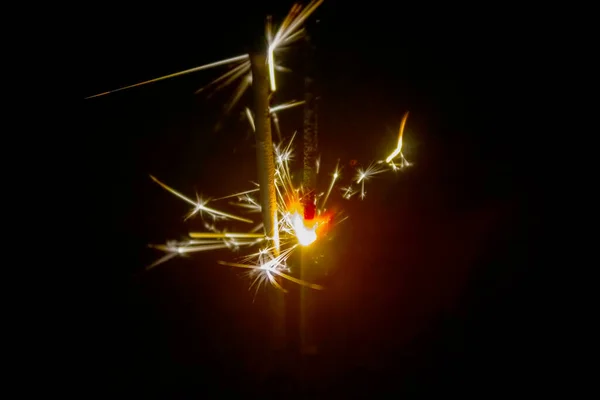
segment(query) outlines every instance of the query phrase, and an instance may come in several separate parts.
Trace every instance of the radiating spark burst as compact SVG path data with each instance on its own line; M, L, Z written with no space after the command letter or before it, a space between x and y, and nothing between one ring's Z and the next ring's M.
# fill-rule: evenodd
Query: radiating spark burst
M151 247L168 253L147 268L152 268L178 255L183 256L191 253L222 249L237 251L244 247L260 247L259 251L246 256L239 263L220 261L219 264L249 269L255 278L253 285L267 282L284 291L278 278L315 289L323 289L322 286L300 280L288 274L287 260L296 248L312 244L334 225L344 221L346 217L332 224L332 215L323 211L335 185L341 177L338 161L326 193L321 194L323 201L315 213L316 217L311 221L304 220L304 187L295 187L289 165L293 158L292 142L295 136L284 146L276 113L305 103L292 101L269 108L279 139L279 144L273 147L276 157L277 229L275 235L280 238L281 251L275 251L272 239L258 232L264 228L261 222L248 232L229 232L225 229L219 229L215 224L224 221L234 221L253 223L251 219L242 217L207 206L210 200L203 200L199 196L195 202L151 176L153 180L168 191L194 206L186 218L210 216L214 224L205 223L206 232L189 232L190 240L181 242L168 241L166 245L151 245ZM229 111L240 99L252 81L249 55L242 55L165 76L90 97L91 98L223 65L231 65L231 69L195 92L200 93L212 88L214 93L238 81L238 85L224 110ZM305 8L295 4L275 34L272 33L272 24L269 18L265 28L268 42L267 59L271 91L277 90L275 71L290 71L276 64L275 54L303 36L304 31L300 26L324 0L313 1ZM228 203L248 212L261 212L261 205L253 196L260 189L253 189L221 197L212 201L235 198L239 201ZM359 170L355 179L357 184L361 185L361 198L365 198L364 182L385 169L372 163L366 170ZM401 152L403 128L406 120L406 114L401 125L397 154L390 155L386 161L394 171L398 168L393 160L399 153L403 164L407 162ZM343 198L349 199L357 192L350 183L343 191ZM252 112L246 107L246 116L253 130L256 129ZM318 174L321 166L319 156L315 165Z
M184 256L190 253L227 248L232 251L260 246L258 251L245 256L238 262L219 261L221 265L250 269L253 280L252 287L268 283L283 291L279 278L315 289L323 289L319 286L290 276L287 261L293 251L301 246L309 246L334 226L347 219L347 216L332 224L332 214L327 212L325 208L336 185L342 178L339 158L333 171L326 191L319 196L322 200L317 208L314 219L309 221L304 220L303 204L304 188L294 185L290 165L294 158L294 140L297 136L295 131L288 141L274 144L275 172L275 184L277 199L277 231L280 241L280 251L277 255L271 238L265 237L263 233L257 233L263 228L263 224L258 224L250 232L229 232L223 229L219 229L213 224L205 223L206 232L189 232L190 240L186 242L169 242L165 245L154 245L155 248L168 253L147 268L151 268L178 255ZM366 197L365 183L374 176L390 170L397 170L392 159L390 162L371 162L367 168L358 168L354 177L344 186L339 187L342 198L348 200L359 192L361 200ZM248 219L231 213L218 210L207 206L208 201L192 200L152 177L160 186L194 206L188 217L197 214L203 217L202 213L225 220L252 222ZM260 188L254 188L214 199L213 202L230 199L229 204L247 212L261 212L261 207L256 198ZM360 190L354 188L359 185Z
M309 222L303 219L302 190L294 185L289 162L294 159L293 146L294 134L288 143L280 143L274 147L276 158L276 182L278 222L277 229L280 239L281 252L275 257L269 238L260 233L255 233L261 226L257 226L252 232L229 232L217 229L215 225L205 224L206 229L210 232L189 232L190 241L181 243L177 242L170 242L165 245L153 245L152 247L169 253L148 268L153 267L177 255L184 255L188 253L227 248L238 250L242 246L250 247L267 244L258 252L245 257L242 263L221 262L220 264L253 269L254 273L262 276L255 279L270 283L281 289L276 277L319 290L322 287L298 279L286 273L287 269L286 261L293 251L300 246L308 246L316 240L320 233L325 231L331 216L324 214ZM209 215L215 215L228 219L246 222L251 221L230 213L207 207L206 202L195 202L153 177L155 182L168 191L194 206L191 214L196 215L200 209ZM220 200L237 198L240 202L232 204L237 207L260 212L260 203L252 196L258 193L257 188L218 198Z
M194 206L194 208L186 219L202 211L207 212L208 214L213 216L227 218L249 223L253 223L252 220L227 213L210 208L205 205L207 202L196 201L196 202L188 198L160 181L156 178L150 174L151 179L153 180L165 189L180 198Z
M378 163L371 163L366 169L358 168L357 172L355 177L356 183L361 185L361 189L360 194L361 199L364 199L366 195L365 186L365 182L374 176L383 172L387 170Z
M301 246L309 246L328 230L333 227L331 214L326 212L325 208L334 188L342 177L339 159L331 175L331 180L316 212L316 217L310 221L304 220L303 204L304 188L294 185L294 178L291 173L290 164L294 159L294 140L297 136L295 131L289 141L274 144L275 166L275 182L277 198L277 230L280 240L281 252L276 256L271 239L258 232L262 228L262 224L258 224L249 232L230 232L218 228L213 224L205 223L208 232L189 232L190 241L184 242L169 242L165 245L157 245L151 246L168 253L147 268L151 268L178 255L226 248L233 251L259 246L259 250L244 257L238 262L219 261L221 265L250 269L253 280L252 287L268 283L283 291L279 278L315 289L322 289L321 286L300 280L290 275L287 261L293 251ZM366 197L365 182L375 176L393 168L394 163L372 162L366 169L358 168L355 177L345 186L340 186L342 198L349 199L359 191L353 185L360 185L360 198ZM226 220L245 222L253 222L246 218L207 206L208 201L190 199L151 176L153 180L165 189L194 206L189 216L203 213ZM259 188L254 188L214 199L213 202L235 198L238 201L229 201L230 205L248 212L261 212L261 207L256 197L259 193ZM336 222L342 222L346 217Z

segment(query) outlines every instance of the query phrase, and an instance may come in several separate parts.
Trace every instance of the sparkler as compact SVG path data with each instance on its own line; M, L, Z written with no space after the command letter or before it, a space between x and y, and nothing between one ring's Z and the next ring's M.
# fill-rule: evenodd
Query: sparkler
M146 268L151 269L177 256L184 256L191 253L225 249L237 252L244 248L253 249L236 262L218 261L220 265L248 269L254 280L251 287L267 283L286 291L276 277L310 288L320 290L322 286L299 279L289 274L290 270L286 263L293 252L301 246L309 246L327 233L338 223L345 219L334 222L334 214L327 211L326 206L342 176L338 161L322 201L318 202L314 218L306 221L304 211L305 197L309 195L302 186L294 183L298 179L291 173L290 164L294 158L293 144L295 132L287 143L281 139L277 116L278 112L304 104L304 101L290 101L268 109L274 121L280 140L274 147L275 173L274 185L276 196L275 230L272 238L257 232L263 228L263 223L230 212L222 211L222 207L209 207L208 203L236 199L227 203L245 213L262 212L262 207L255 197L259 191L260 187L239 192L211 200L198 199L193 200L165 184L151 175L151 179L163 188L191 205L191 209L185 219L199 215L202 219L210 217L213 224L205 223L206 232L190 232L188 241L170 241L163 245L149 245L167 254ZM212 87L216 92L238 81L238 85L226 107L228 111L236 104L252 81L250 55L241 55L88 97L86 99L97 97L183 75L224 65L232 65L233 68L197 91L198 94ZM296 3L273 36L271 19L267 19L266 36L268 45L266 58L271 92L277 90L276 71L281 70L276 64L277 51L292 43L302 36L303 30L299 28L324 0L313 0L305 9ZM358 168L356 175L343 189L342 198L348 200L358 191L353 188L353 183L360 185L360 198L366 197L365 184L370 178L385 171L398 169L393 160L400 155L402 162L401 166L409 165L402 153L402 143L404 127L408 116L408 111L402 119L397 147L385 160L370 164L366 169ZM255 224L251 230L239 232L215 227L225 222ZM245 113L252 130L256 131L254 115L246 106ZM320 156L316 164L317 175L320 169Z
M277 197L277 230L280 248L279 255L275 255L275 247L271 239L260 233L253 233L262 226L255 227L253 232L229 232L212 227L213 232L189 232L190 241L163 245L155 245L151 247L169 253L147 268L151 268L176 256L196 252L227 248L237 251L242 247L259 248L242 258L240 262L219 261L220 265L247 269L254 280L251 287L269 283L281 290L285 290L276 277L317 290L324 287L290 276L287 261L293 252L301 246L308 246L329 232L340 221L334 222L334 214L327 211L325 207L338 182L342 177L338 161L334 170L325 195L317 208L317 217L307 222L303 216L303 198L307 195L302 187L294 184L296 180L291 171L290 164L294 158L293 143L296 136L295 132L287 143L281 142L273 147L276 165L275 178L275 185ZM185 196L152 177L162 187L194 206L188 215L196 215L199 209L214 219L228 221L253 222L248 219L235 214L218 210L207 206L208 201L193 201ZM259 189L255 188L228 195L212 200L214 202L235 198L239 201L228 203L239 209L243 209L247 212L261 212L261 206L255 197ZM371 164L365 169L359 168L352 181L361 186L360 197L365 198L365 183L374 176L393 169L384 167L380 162ZM350 183L347 187L341 186L343 199L349 199L357 192Z

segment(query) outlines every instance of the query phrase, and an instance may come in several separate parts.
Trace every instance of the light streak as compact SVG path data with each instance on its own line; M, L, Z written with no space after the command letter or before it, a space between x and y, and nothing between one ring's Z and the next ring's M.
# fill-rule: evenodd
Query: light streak
M255 188L257 189L253 189L237 193L214 199L214 201L223 200L221 199L226 199L234 197L238 197L251 193L259 192L260 188Z
M238 267L236 268L258 269L263 270L270 274L274 274L279 276L285 279L303 286L318 290L322 290L325 288L323 286L307 282L296 278L290 275L284 273L275 267L279 262L271 261L266 264L258 265L252 265L219 261L218 263L225 266Z
M408 110L404 115L401 122L399 132L398 143L396 149L385 159L386 163L390 163L398 154L402 154L401 153L403 142L403 136L404 128L409 114ZM403 155L402 158L404 158Z
M278 111L284 110L305 104L305 101L294 101L283 104L270 108L270 113L275 113Z
M210 87L220 82L226 80L214 90L217 91L228 85L245 73L247 73L250 69L250 61L245 61L239 65L217 78L208 84L198 89L194 94L198 94Z
M251 78L250 80L251 75L247 75L246 79L242 79L234 91L232 96L229 102L225 106L225 113L229 112L237 103L246 90L251 84Z
M272 45L271 44L268 48L268 55L267 53L268 58L267 61L269 74L270 86L272 92L275 92L276 90L275 72L274 49Z
M279 45L289 40L290 42L297 39L301 34L297 30L304 21L322 4L323 0L312 1L304 10L299 4L294 4L276 34L274 38L272 37L271 22L270 18L267 19L266 30L266 34L268 42L267 55L267 63L269 74L270 87L272 92L276 92L277 88L275 73L275 61L274 52L278 49Z
M327 192L324 199L321 207L324 209L328 199L337 179L338 179L339 175L339 160L338 158L334 172L332 175L332 179Z
M263 239L265 238L264 234L248 233L224 233L202 232L190 232L189 235L192 238L198 239L213 238L217 239L228 238L248 238Z
M249 223L253 223L253 221L249 219L237 216L207 207L203 203L199 202L195 202L172 188L163 183L156 178L150 174L151 179L153 180L165 189L180 198L189 203L195 207L190 216L195 214L200 211L204 211L210 214Z
M249 122L253 131L255 132L256 130L254 119L253 115L251 111L247 106L245 109L245 111L246 115Z
M246 54L234 57L207 64L171 74L156 78L124 87L109 91L86 97L85 99L89 99L98 97L140 86L188 74L220 66L242 61L247 60L249 56Z

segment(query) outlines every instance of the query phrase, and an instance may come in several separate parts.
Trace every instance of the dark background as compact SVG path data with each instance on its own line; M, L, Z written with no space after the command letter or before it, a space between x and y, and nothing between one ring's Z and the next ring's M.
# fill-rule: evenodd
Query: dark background
M226 117L220 109L232 88L210 97L192 93L225 70L209 70L96 99L84 100L78 158L92 194L94 224L82 214L80 225L95 233L82 258L77 303L77 331L72 337L79 354L81 395L127 390L131 395L164 398L193 398L198 396L304 394L309 398L369 397L386 393L415 397L437 394L513 394L540 390L536 371L542 363L544 296L538 292L533 209L535 181L526 157L534 139L525 118L527 97L532 95L531 63L543 42L523 33L531 19L490 4L485 10L464 6L366 4L328 1L310 19L309 28L316 46L319 93L319 143L324 171L331 171L338 157L345 164L354 158L363 164L386 155L394 145L402 114L409 109L404 153L415 166L402 173L381 175L368 184L366 200L345 202L338 196L330 200L350 216L327 245L327 273L318 279L328 290L313 294L316 307L312 316L319 348L306 379L274 374L269 361L270 316L267 291L250 292L242 272L217 265L215 260L233 258L229 252L206 253L175 260L146 273L143 268L161 255L145 245L184 236L189 229L201 229L201 220L182 221L188 206L150 181L149 173L185 193L217 197L248 188L255 175L253 137L241 113L248 96ZM292 4L273 3L240 7L228 4L152 10L102 6L85 13L83 35L81 97L244 53L254 37L261 33L264 16L269 12L280 22ZM301 72L282 77L275 102L302 98ZM302 127L301 108L280 114L285 136ZM298 70L294 54L282 57L282 64Z

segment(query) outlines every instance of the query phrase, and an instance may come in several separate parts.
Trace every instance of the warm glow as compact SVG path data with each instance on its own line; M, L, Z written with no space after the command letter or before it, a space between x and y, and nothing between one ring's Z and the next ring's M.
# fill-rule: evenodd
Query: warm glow
M292 216L292 223L294 231L299 243L304 246L307 246L314 242L317 238L316 229L317 225L316 223L309 229L305 224L303 218L297 211Z

